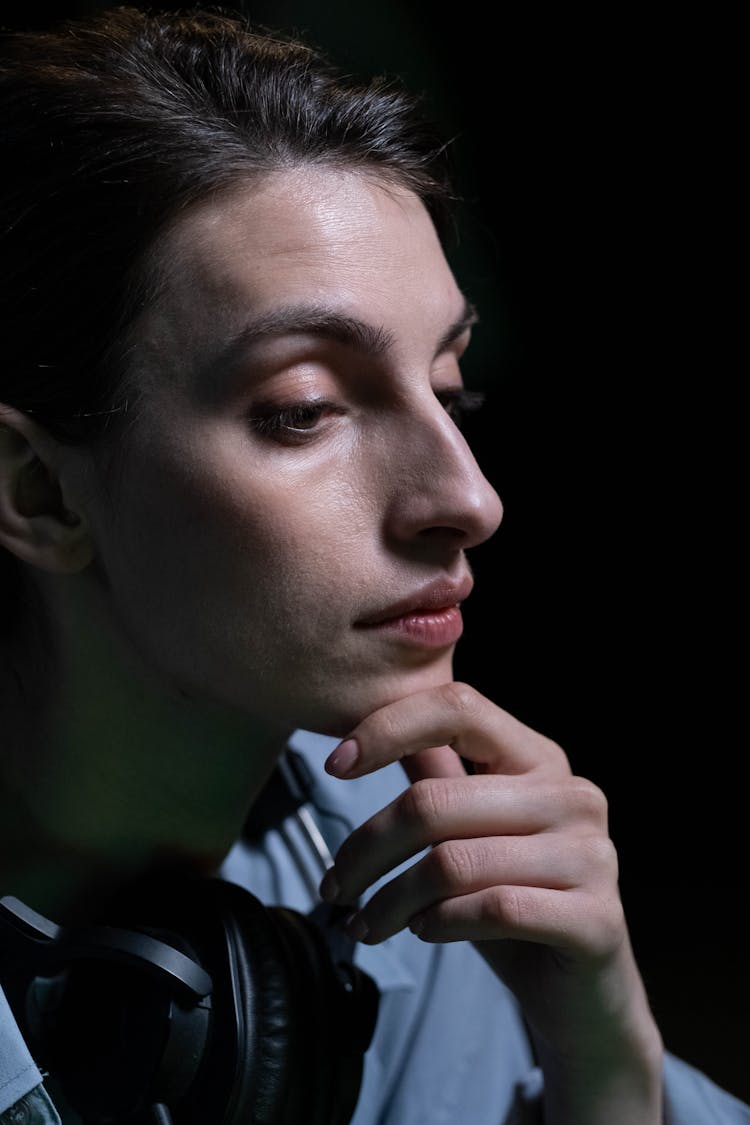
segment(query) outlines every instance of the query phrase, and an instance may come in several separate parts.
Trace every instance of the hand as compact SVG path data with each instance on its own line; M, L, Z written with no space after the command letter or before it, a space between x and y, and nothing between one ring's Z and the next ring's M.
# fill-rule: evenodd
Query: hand
M427 847L429 852L377 891L349 923L353 936L374 944L407 927L429 943L470 939L518 999L532 1030L549 1088L556 1091L556 1110L546 1110L549 1121L659 1122L658 1095L661 1044L631 950L619 892L617 855L607 830L607 802L599 787L572 773L567 756L557 744L522 723L465 684L450 683L396 701L369 715L331 755L325 768L336 777L358 777L399 759L413 785L351 834L343 844L320 890L324 897L353 902L378 879ZM590 1108L611 1102L592 1086L591 1075L621 1091L612 1105L626 1106L627 1117ZM620 1088L625 1077L637 1100L631 1109ZM474 773L467 774L461 759L474 763Z

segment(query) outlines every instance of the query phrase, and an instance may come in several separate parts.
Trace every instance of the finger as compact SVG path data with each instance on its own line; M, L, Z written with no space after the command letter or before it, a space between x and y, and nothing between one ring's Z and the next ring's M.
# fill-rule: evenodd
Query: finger
M500 885L514 885L562 891L582 886L600 889L603 897L616 882L616 866L613 847L599 847L599 839L561 837L558 833L534 837L494 837L466 840L451 840L437 846L421 859L377 891L359 912L361 921L367 926L369 943L382 941L406 927L415 916L446 900L463 897Z
M509 939L546 945L579 957L593 958L607 955L621 942L623 929L622 905L615 894L603 899L579 888L561 890L524 886L500 885L460 897L443 900L412 918L410 928L421 940L440 943L464 940L479 942L482 954L501 971L508 950L504 943Z
M368 715L331 754L325 764L326 772L339 777L362 776L395 761L401 761L423 751L449 747L462 758L480 765L484 772L515 774L543 767L559 772L570 771L567 759L560 747L540 733L525 725L465 683L449 683L399 699ZM441 765L445 762L444 749L439 760Z
M429 778L466 777L466 769L460 757L454 750L447 746L430 748L416 752L403 758L401 764L410 782L414 783L419 780Z
M372 816L346 839L338 850L334 865L321 887L321 893L331 901L334 886L339 889L340 901L353 902L374 882L427 847L447 841L481 837L528 836L574 828L578 835L606 835L607 804L603 792L586 779L571 777L562 784L555 779L535 779L531 784L527 776L465 776L460 779L425 779L417 782Z

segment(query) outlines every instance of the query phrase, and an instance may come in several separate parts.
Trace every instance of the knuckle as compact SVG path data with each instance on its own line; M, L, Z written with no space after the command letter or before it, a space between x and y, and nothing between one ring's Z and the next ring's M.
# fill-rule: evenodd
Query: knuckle
M449 808L449 799L448 788L436 779L418 779L407 789L399 799L397 807L401 818L408 821L416 821L428 831L441 825Z
M569 758L560 744L538 730L526 728L519 734L520 745L526 749L529 754L533 754L536 772L540 771L551 778L569 778L572 772Z
M616 876L618 872L618 855L614 844L610 838L602 835L592 835L582 839L579 843L585 869L600 871L609 876Z
M516 931L522 928L525 914L521 893L518 887L507 885L500 885L492 888L483 896L483 921L498 923L505 929Z
M539 735L542 746L550 763L565 770L569 770L569 759L563 748L555 741L544 735Z
M438 844L434 847L427 858L427 864L430 871L431 879L441 890L449 892L465 889L473 884L475 865L471 850L458 841Z
M620 899L617 898L611 902L610 907L607 913L607 937L612 948L621 941L623 933L626 928L626 923L624 907Z
M389 747L398 743L403 735L402 725L394 709L384 709L379 712L371 715L362 721L357 729L357 739L363 749Z
M441 690L444 700L450 709L460 714L471 715L476 711L478 702L478 693L469 685L460 681L455 681L444 685Z
M593 954L606 955L620 945L626 925L624 909L619 898L611 897L601 901L597 912L599 921L594 935L591 942Z
M575 800L575 808L579 815L596 823L606 823L608 815L608 802L606 796L601 788L587 778L574 775L570 780L569 785Z
M565 776L570 776L570 759L559 743L535 730L536 741L541 750L540 764L544 767L545 771L555 775L561 774Z
M353 732L363 753L367 755L374 755L378 760L385 755L389 756L402 745L407 735L407 718L396 704L383 707L363 718Z

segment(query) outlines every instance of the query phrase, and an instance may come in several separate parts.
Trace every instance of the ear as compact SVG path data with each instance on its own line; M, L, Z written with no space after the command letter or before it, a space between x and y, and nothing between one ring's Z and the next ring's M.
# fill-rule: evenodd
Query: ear
M64 448L27 416L11 407L0 404L0 545L24 561L47 571L58 573L74 573L86 568L93 556L93 546L86 521L75 503L66 501L65 468L68 461Z

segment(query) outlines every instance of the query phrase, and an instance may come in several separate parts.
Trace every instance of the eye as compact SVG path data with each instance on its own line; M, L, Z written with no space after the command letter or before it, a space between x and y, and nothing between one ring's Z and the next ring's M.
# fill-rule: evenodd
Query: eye
M436 396L448 414L458 427L461 428L468 416L478 411L484 404L486 397L484 392L459 388L436 391Z
M283 407L270 405L258 408L248 420L252 429L262 436L278 440L302 440L319 428L326 416L340 412L339 408L325 400L315 400L291 404Z

